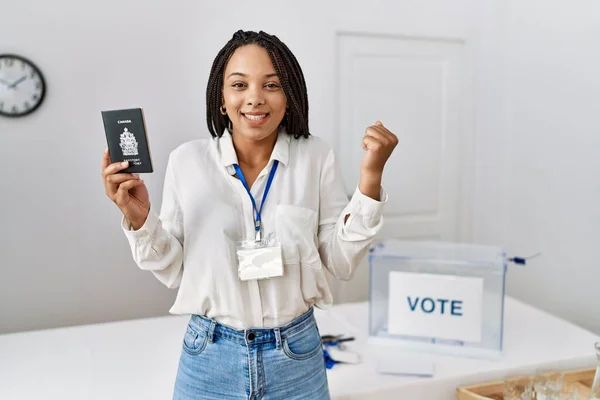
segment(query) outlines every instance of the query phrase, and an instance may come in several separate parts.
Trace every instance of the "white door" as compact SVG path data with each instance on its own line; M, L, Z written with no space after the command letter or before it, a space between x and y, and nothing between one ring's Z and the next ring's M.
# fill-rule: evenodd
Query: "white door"
M399 238L423 240L470 241L471 211L471 192L473 131L474 120L472 89L475 29L467 29L466 23L473 24L478 10L474 2L462 2L463 13L458 13L442 2L437 2L412 13L402 13L403 6L410 8L409 2L400 1L395 9L398 15L387 17L395 21L393 25L370 24L357 16L354 23L340 22L341 26L351 26L337 31L336 53L337 150L348 193L352 193L359 180L359 165L364 151L355 143L360 143L366 126L373 124L379 119L399 136L400 142L386 167L383 184L390 197L384 213L385 223L379 238ZM336 301L365 300L368 294L368 262L364 260L351 282L336 283Z
M383 236L391 237L458 240L457 228L460 200L460 175L461 133L466 129L461 113L465 94L462 89L461 74L464 68L463 43L455 41L431 40L418 40L412 38L343 33L338 36L339 62L339 136L348 137L350 144L360 143L365 127L374 123L379 118L399 135L400 143L386 167L383 185L392 200L386 207ZM340 141L339 157L349 193L353 192L359 180L359 165L364 153L360 147L343 148L346 141Z

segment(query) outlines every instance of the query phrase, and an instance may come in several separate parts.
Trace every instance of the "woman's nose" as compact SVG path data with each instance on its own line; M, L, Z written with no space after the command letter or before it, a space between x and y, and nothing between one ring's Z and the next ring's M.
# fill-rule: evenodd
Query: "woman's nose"
M246 93L247 93L246 104L250 106L257 107L262 104L264 104L264 97L262 92L262 88L254 85L253 85L251 86L250 86Z

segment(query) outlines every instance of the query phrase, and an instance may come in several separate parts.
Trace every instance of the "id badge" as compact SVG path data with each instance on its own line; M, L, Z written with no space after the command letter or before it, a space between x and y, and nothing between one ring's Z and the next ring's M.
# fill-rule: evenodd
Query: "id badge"
M273 237L263 239L258 241L254 240L241 241L236 243L236 251L238 259L238 271L239 279L243 281L269 278L283 275L282 249L280 243Z

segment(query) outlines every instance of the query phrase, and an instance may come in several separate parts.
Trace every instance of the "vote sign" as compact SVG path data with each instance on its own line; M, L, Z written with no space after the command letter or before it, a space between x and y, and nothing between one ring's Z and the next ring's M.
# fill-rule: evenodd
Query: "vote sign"
M466 277L407 272L391 271L389 277L388 332L392 334L455 340L470 342L480 342L482 335L482 323L483 279L476 277Z

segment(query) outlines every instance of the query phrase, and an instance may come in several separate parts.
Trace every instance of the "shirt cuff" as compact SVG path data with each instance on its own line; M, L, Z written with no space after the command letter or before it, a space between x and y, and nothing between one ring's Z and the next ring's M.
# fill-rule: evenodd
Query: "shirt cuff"
M378 217L382 214L384 205L388 202L388 195L382 186L379 194L380 201L375 200L363 194L357 186L351 200L349 206L350 211L357 214L368 217Z
M125 234L129 239L134 240L146 238L152 235L156 228L159 218L158 214L153 210L152 205L150 205L149 213L144 224L140 229L134 230L129 220L127 220L124 216L122 217L121 226Z

